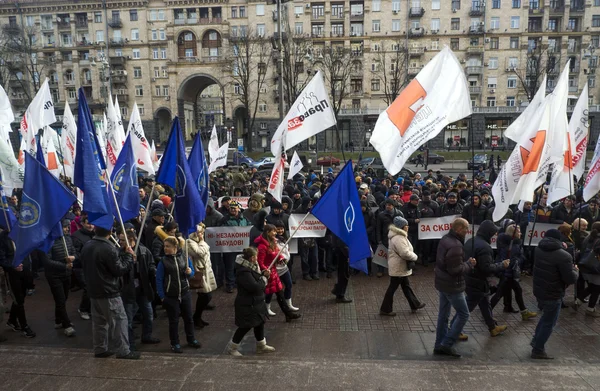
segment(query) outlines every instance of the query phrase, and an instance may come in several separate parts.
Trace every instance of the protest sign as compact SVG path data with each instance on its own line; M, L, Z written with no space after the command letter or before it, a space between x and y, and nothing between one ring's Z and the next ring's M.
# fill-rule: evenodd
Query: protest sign
M302 214L291 214L289 217L289 230L291 233L296 232L294 237L299 238L313 238L324 237L326 233L327 227L320 222L316 217L311 214L305 220L300 227L296 233L297 226L302 220L305 216Z
M379 265L383 267L388 268L388 252L386 247L382 244L380 244L373 255L372 259L372 263L375 264Z
M210 247L210 251L216 253L223 253L240 252L245 248L249 247L249 243L251 226L245 227L212 227L206 228L205 239L207 243Z
M527 230L523 238L523 245L528 246L531 238L531 246L538 246L540 241L544 238L546 231L550 229L557 229L559 225L555 224L541 223L535 223L535 231L532 231L533 225L532 221L528 225Z

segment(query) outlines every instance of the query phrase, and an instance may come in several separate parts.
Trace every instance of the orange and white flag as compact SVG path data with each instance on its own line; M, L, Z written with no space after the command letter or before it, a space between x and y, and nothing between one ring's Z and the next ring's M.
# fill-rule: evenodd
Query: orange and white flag
M131 135L131 141L134 154L138 168L145 171L150 175L154 175L155 171L150 149L150 145L146 139L139 112L138 107L136 102L134 102L128 128L128 135Z
M275 163L272 172L267 190L278 202L281 202L285 179L284 178L284 171L286 159L285 154L280 152L275 158Z
M380 114L371 137L370 142L379 153L386 169L393 175L399 172L413 152L427 141L433 138L447 125L468 116L472 113L470 96L464 71L453 53L448 47L444 47L418 74L407 86L387 109Z

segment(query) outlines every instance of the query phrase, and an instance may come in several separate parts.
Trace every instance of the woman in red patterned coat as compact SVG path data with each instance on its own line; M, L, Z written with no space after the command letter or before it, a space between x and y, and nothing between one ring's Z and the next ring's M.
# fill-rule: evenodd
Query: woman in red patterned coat
M268 313L271 317L275 315L270 309L270 305L273 294L275 294L277 299L278 304L285 315L287 323L294 319L300 318L300 314L292 311L285 300L283 293L283 286L278 275L276 267L277 262L273 262L280 250L278 246L276 237L277 233L276 226L269 224L265 224L262 235L255 239L254 243L256 244L258 251L258 263L262 271L270 267L271 274L268 280L265 290L265 301L267 305Z

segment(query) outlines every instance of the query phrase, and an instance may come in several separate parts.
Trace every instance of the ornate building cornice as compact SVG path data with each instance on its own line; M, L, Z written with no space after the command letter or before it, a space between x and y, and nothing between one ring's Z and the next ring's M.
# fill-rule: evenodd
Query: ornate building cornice
M0 14L9 15L18 14L19 10L24 14L39 14L50 13L73 12L82 12L104 10L102 0L80 0L76 2L55 0L56 1L44 0L22 0L17 2L7 1L0 1ZM148 0L106 0L106 9L126 9L148 7Z

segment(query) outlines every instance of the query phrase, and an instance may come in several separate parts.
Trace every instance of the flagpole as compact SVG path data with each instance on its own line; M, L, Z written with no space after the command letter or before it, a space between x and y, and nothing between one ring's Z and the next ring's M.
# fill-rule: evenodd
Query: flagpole
M115 195L113 186L109 176L106 173L107 179L107 181L109 185L110 191L111 194L117 211L118 218L123 234L126 235L126 232L118 203ZM128 241L126 241L126 248L130 247L128 243Z
M474 158L475 154L474 148L473 129L472 123L473 119L472 114L469 120L469 136L471 140L471 145L472 163L473 161L472 170L472 189L471 202L472 214L471 218L472 222L472 254L475 255L475 242L474 238L475 234L474 226L475 214L474 195L475 191L475 162ZM480 204L481 202L481 196L480 199Z
M154 192L156 183L154 180L153 185L151 191L149 195L148 200L146 207L144 216L141 222L141 225L140 232L138 235L136 242L134 253L137 254L137 250L138 250L141 239L142 234L149 211L150 205L152 201L152 199Z
M5 220L7 224L7 229L10 234L11 230L7 213L7 209L5 207L4 202L2 202L2 208L4 215Z
M539 193L537 201L537 205L533 223L530 237L528 246L530 249L530 256L532 256L531 246L533 234L534 233L540 206L541 196L542 198L543 185L540 185L539 189Z
M339 129L336 120L335 126L338 142L339 145L342 153L342 156L345 164L347 162L345 157L343 145L342 146ZM330 158L330 165L334 165L333 164L331 161L332 159Z
M267 269L270 270L281 254L284 248L286 248L288 244L296 233L297 233L301 226L310 214L310 211L306 213L306 214L302 219L292 234L285 243L280 249L276 256Z

